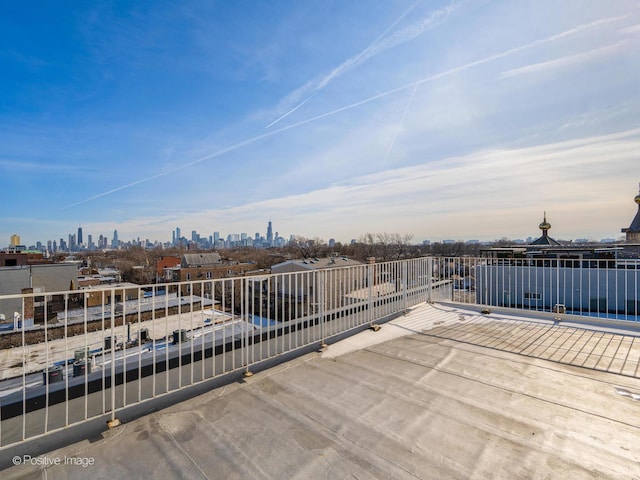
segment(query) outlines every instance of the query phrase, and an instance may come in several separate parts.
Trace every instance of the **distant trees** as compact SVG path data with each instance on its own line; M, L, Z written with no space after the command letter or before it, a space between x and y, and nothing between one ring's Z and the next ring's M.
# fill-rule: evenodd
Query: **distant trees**
M250 247L235 248L237 249L221 250L217 251L222 255L223 262L252 263L253 265L252 270L261 270L268 269L273 265L281 262L285 260L286 254L282 249L277 249L273 248L267 249L258 249Z
M480 248L487 248L487 246L476 243L455 242L451 243L442 243L436 242L424 247L425 254L436 256L458 257L461 256L480 256Z
M370 257L375 257L377 261L389 261L414 256L420 249L416 246L412 246L410 242L413 236L409 234L385 233L367 233L361 236L357 242L351 245L351 257L364 261Z
M323 239L317 237L310 239L301 236L297 236L284 248L298 258L311 258L327 256L331 250L330 248Z

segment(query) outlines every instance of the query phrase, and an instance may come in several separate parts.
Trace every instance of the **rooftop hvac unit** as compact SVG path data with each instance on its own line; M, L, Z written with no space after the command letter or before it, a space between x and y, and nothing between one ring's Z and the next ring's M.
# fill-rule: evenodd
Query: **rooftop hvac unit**
M53 366L43 370L43 384L45 385L64 381L63 380L63 367L58 365L57 366Z
M182 329L178 330L174 330L173 333L173 339L172 343L174 344L183 343L187 341L187 333L185 329Z
M147 328L144 328L140 329L138 337L139 337L139 343L141 344L147 342L149 339L149 332Z
M76 377L91 373L91 367L92 365L90 360L80 360L73 363L73 376Z
M106 336L104 339L104 351L112 350L111 349L113 345L114 347L117 341L117 336Z
M78 349L74 350L74 361L78 361L82 359L87 358L89 354L89 348L83 349L85 348L80 348L82 349Z

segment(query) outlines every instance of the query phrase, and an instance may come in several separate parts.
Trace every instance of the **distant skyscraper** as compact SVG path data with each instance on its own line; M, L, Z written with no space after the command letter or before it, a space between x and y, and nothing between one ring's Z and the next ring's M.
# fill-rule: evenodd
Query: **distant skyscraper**
M220 233L216 231L213 234L213 241L214 245L217 245L220 238Z
M83 232L82 227L78 227L77 238L77 244L79 245L83 245Z
M10 246L16 246L20 245L20 236L16 234L12 234L10 240Z
M119 244L118 235L117 230L114 230L113 238L112 243L112 248L118 248Z
M267 233L267 242L269 245L273 245L273 237L272 222L270 221L268 222Z
M180 227L178 227L175 229L176 235L176 241L180 241L182 237L181 236L181 232Z

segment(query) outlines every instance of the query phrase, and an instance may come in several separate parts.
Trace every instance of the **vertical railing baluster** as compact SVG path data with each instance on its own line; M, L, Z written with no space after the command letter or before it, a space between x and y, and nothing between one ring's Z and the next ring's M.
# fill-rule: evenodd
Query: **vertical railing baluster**
M165 359L165 393L170 392L169 383L169 328L168 324L169 312L169 293L168 290L165 296L165 308L164 317L165 321L164 338L164 348L163 348ZM179 292L181 285L179 282L176 287L176 299L179 299Z
M83 352L84 368L84 420L87 420L88 416L88 379L89 369L93 366L90 364L91 360L89 355L88 334L88 300L86 292L82 292L83 300L84 333L84 350Z
M137 287L137 333L138 363L137 383L138 389L137 395L138 403L142 401L142 356L141 329L142 305L141 294L144 299L144 292L141 287Z
M122 370L123 380L122 397L123 401L122 404L124 408L127 404L126 400L127 384L127 353L128 343L130 340L130 328L126 321L127 307L126 298L127 300L126 288L123 286L121 295L122 303L122 335L124 339L122 343L123 347L122 352ZM114 307L116 305L114 301Z
M246 333L244 337L245 339L243 344L246 355L245 362L245 373L249 374L250 357L249 356L249 331L251 327L251 323L249 320L249 312L248 295L246 291L248 287L248 283L244 282L243 288L241 288L241 294L244 293L243 297L240 298L241 304L241 318L245 320L245 327L244 329Z
M156 294L159 292L155 286L152 289L151 304L152 302L151 311L151 333L152 363L152 398L156 398L156 381L157 371L156 354L157 350L156 323ZM168 289L165 285L165 298L169 293Z
M65 365L63 369L63 372L65 380L65 427L69 425L69 381L67 368L68 350L68 331L69 313L68 315L69 307L69 295L67 292L64 296L64 357ZM47 375L47 389L49 388L48 385L48 372Z
M371 260L367 267L367 272L368 294L368 320L370 325L374 324L373 323L373 304L372 300L373 292L373 279L374 271L373 273L374 265Z
M20 325L22 350L22 440L26 440L26 381L27 359L24 316L25 310L25 302L24 295L21 299L21 303L22 321ZM48 372L48 365L45 365L45 388L48 390L49 377ZM14 316L14 328L18 326Z
M105 359L106 353L105 348L105 333L106 329L105 322L105 291L104 289L100 291L101 303L101 379L102 413L103 415L107 413L106 400L106 370Z
M326 271L319 271L319 279L317 289L317 298L318 312L317 312L319 320L321 332L321 348L326 345L326 327L327 329L325 314L325 305Z
M110 327L111 337L111 354L110 371L111 403L111 407L110 418L111 422L115 422L116 402L116 379L115 352L116 348L115 325L115 289L110 289L111 297L110 302L111 306L110 319L111 323Z
M45 356L45 375L46 379L45 384L45 409L44 432L46 433L48 432L50 399L50 393L48 383L49 374L48 373L50 363L49 356L47 313L45 307L44 318L44 334ZM24 316L22 321L24 322Z

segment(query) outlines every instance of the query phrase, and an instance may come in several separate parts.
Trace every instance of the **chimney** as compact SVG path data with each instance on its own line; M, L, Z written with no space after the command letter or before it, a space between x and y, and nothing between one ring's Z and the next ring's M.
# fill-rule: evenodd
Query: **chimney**
M23 321L34 318L34 297L29 294L33 294L33 288L23 288L21 292L24 295L28 295L24 299Z

